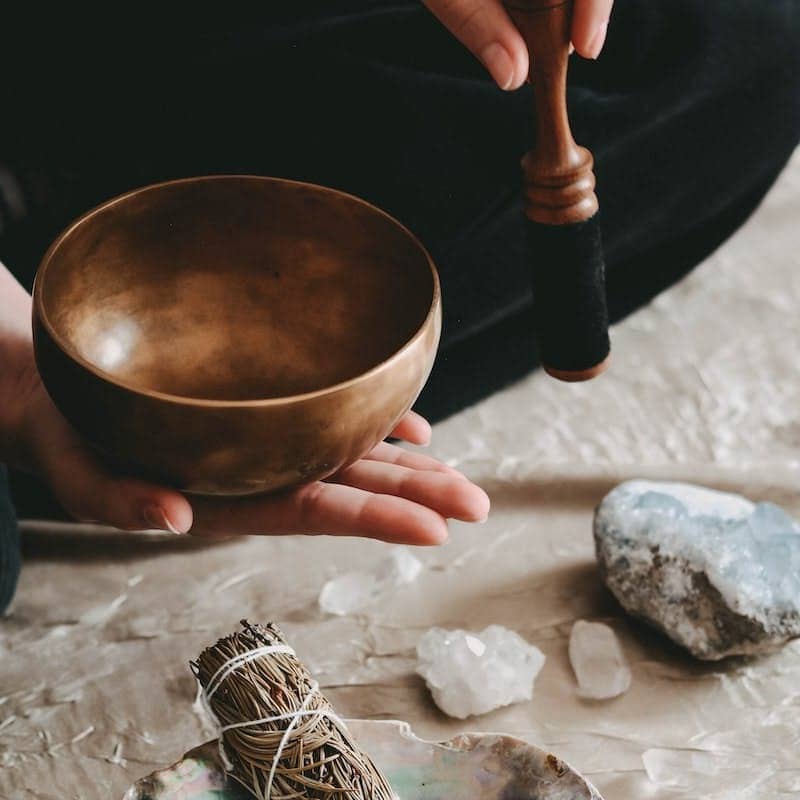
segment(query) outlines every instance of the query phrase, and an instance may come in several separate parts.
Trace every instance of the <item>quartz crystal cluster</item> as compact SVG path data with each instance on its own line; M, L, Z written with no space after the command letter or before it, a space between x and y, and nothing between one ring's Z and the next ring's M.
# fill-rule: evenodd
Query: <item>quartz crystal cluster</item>
M396 547L391 550L385 559L381 560L370 571L355 571L342 574L329 581L323 586L318 600L320 608L327 613L341 616L362 611L387 596L398 587L416 580L423 568L422 562L418 559L405 547Z
M418 665L417 672L424 678L436 704L445 714L461 719L482 714L507 705L532 698L534 681L544 664L545 657L540 650L527 642L516 633L493 624L480 633L472 633L462 630L431 629L422 637L417 646Z
M630 688L632 676L620 644L614 631L608 625L579 620L573 625L569 642L569 658L578 682L578 692L580 696L591 699L601 700L614 698L624 693Z
M606 584L627 611L648 621L700 659L715 660L731 655L767 652L800 635L800 525L776 505L765 503L754 504L743 497L685 484L630 481L615 488L597 508L594 525L597 558Z

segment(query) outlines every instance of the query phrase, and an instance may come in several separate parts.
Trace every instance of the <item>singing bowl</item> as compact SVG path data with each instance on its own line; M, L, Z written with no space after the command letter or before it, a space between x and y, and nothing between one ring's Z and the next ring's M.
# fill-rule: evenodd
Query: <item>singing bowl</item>
M211 176L167 182L132 191L94 209L68 227L46 252L34 282L33 325L37 364L44 383L56 406L77 430L121 470L198 494L243 495L277 490L324 478L363 456L389 434L417 398L433 365L441 328L440 289L435 267L419 241L392 217L358 198L325 187L256 176Z

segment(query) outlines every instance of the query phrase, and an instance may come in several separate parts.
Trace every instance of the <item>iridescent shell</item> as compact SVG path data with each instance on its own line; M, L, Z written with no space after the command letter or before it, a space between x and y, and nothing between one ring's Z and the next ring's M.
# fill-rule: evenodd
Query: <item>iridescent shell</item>
M556 756L512 737L492 734L465 734L445 743L429 743L416 738L406 724L394 722L351 721L348 726L363 748L386 773L400 800L555 800L603 800L595 788L578 773ZM128 790L123 800L246 800L251 796L225 777L215 741L188 752L184 759L139 781Z

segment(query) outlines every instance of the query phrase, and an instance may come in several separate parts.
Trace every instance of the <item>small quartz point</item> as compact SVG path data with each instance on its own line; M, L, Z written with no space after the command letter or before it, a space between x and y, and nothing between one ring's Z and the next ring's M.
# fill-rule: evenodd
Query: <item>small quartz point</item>
M381 561L370 571L345 573L327 582L323 587L319 596L319 606L326 613L342 616L359 612L374 604L401 585L412 583L419 575L423 567L422 562L418 559L405 547L396 547L391 550L386 558Z
M614 698L626 692L631 686L631 673L620 644L613 630L605 624L579 620L573 625L569 643L569 657L579 685L578 694L583 697L600 700Z
M593 523L600 574L621 605L630 613L651 623L701 660L716 660L732 655L751 655L773 651L792 638L800 636L800 524L782 509L770 503L753 503L741 496L680 483L657 483L639 480L621 484L602 500Z
M424 678L437 706L447 715L460 719L482 714L513 703L532 699L534 680L544 665L545 657L541 651L527 642L516 633L494 624L480 633L472 633L462 630L431 629L422 637L417 646L418 665L417 672Z

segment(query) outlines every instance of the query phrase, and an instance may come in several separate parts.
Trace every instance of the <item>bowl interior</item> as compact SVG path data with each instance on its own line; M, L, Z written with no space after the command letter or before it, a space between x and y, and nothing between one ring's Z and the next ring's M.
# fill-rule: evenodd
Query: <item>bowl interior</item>
M424 250L409 233L389 217L364 202L328 189L267 178L228 176L181 181L149 187L111 201L78 221L58 240L45 259L37 279L41 312L62 346L114 380L136 389L211 400L250 400L275 398L315 391L358 376L392 356L412 338L425 321L437 291L432 267Z

